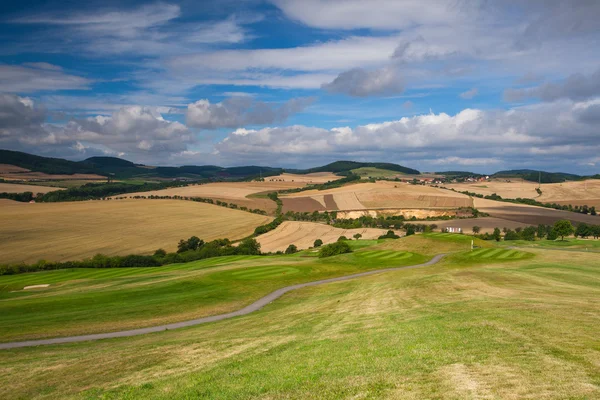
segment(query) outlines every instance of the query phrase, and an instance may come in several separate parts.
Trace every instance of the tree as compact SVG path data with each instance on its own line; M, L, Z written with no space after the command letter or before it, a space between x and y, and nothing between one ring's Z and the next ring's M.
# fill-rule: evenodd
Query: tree
M590 214L594 216L597 215L597 214L595 206L592 206L590 209Z
M509 240L519 240L520 238L519 234L515 231L508 229L506 233L505 232L504 240L508 241Z
M570 221L566 220L559 220L554 224L554 228L553 229L556 233L557 235L561 237L561 241L564 241L564 237L573 234L575 230L573 226Z
M328 257L340 254L348 253L352 252L350 246L344 241L338 241L338 242L326 245L321 248L319 254L320 258Z
M158 249L154 252L153 257L160 258L165 257L167 253L164 249L160 248L161 249Z
M406 236L414 235L415 233L415 228L411 225L409 226L408 227L406 232Z
M575 231L575 237L580 237L585 238L591 235L592 233L592 226L589 225L584 223L579 223Z
M496 227L493 232L493 237L498 243L501 239L501 233L500 229Z
M317 239L312 246L316 248L321 246L323 245L323 241L321 239Z
M188 239L187 244L188 249L196 251L195 250L204 245L204 241L200 239L196 236L193 236Z
M298 248L294 244L290 244L285 251L285 254L293 254L297 252L298 252Z
M260 248L261 246L256 239L252 238L247 238L242 240L237 248L238 254L251 255L260 255L261 253Z
M540 239L544 238L546 235L546 229L545 225L541 224L539 224L537 230L537 237Z
M522 230L521 237L524 240L530 241L534 241L535 240L536 232L537 230L535 226L528 226Z
M348 239L344 236L340 236L337 240L337 242L347 241Z
M473 226L472 228L472 232L475 234L479 234L481 229L479 226Z
M363 236L361 235L363 234L357 233L354 235L352 236L357 240L358 240Z
M188 243L186 240L182 239L181 239L178 244L178 248L177 253L182 253L188 250Z

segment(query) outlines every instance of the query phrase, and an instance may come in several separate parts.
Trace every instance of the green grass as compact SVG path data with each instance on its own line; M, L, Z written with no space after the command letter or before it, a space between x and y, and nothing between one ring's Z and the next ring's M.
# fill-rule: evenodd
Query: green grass
M0 359L0 398L72 399L345 399L349 398L448 399L600 399L600 339L597 332L600 315L600 272L596 255L579 252L532 250L538 256L499 263L500 256L510 257L510 248L478 253L485 262L474 264L441 264L425 268L393 272L290 292L255 314L211 324L130 338L2 351ZM388 253L365 249L348 256L346 261L370 263ZM245 281L243 285L261 285L264 281Z
M324 259L306 256L302 253L284 256L239 256L214 258L190 263L151 268L84 269L60 270L0 277L0 342L111 331L180 321L236 310L283 286L349 274L374 269L423 263L427 257L414 253L385 252L385 257L367 257L364 252L358 252ZM352 241L352 247L360 248L378 241ZM48 289L22 290L25 286L51 284Z
M479 248L472 251L454 254L449 257L452 263L461 265L463 264L495 262L504 262L528 259L534 257L534 254L513 249L495 248Z
M391 177L405 174L395 171L377 168L371 167L361 167L350 171L351 172L362 177L383 178Z
M559 239L557 240L547 240L525 241L523 240L507 241L500 242L501 245L506 246L531 247L561 249L578 249L600 250L600 240L596 239L582 239L568 238L563 241Z

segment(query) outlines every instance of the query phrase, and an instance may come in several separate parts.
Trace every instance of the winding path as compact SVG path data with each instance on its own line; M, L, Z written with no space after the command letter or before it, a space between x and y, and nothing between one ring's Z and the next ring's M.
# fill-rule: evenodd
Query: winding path
M369 271L345 276L326 279L293 285L281 288L263 297L251 304L239 310L228 313L205 317L197 319L150 327L122 331L94 334L28 341L0 343L0 349L11 349L16 348L87 341L134 336L193 326L222 320L249 314L260 309L290 291L313 286L330 283L344 281L356 278L385 272L423 267L433 265L441 260L444 254L434 256L429 262L416 265L389 268Z

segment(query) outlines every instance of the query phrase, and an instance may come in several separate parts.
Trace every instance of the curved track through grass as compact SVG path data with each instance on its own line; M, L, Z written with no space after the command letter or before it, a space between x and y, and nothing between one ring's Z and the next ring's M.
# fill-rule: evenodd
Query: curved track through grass
M423 267L432 265L438 262L443 258L444 254L435 255L431 260L421 264L373 270L340 277L325 279L283 287L263 297L251 304L237 311L175 323L137 329L114 332L47 339L16 342L0 343L0 349L7 349L45 345L79 342L104 339L135 336L209 323L240 316L246 315L259 310L268 304L290 291L313 286L343 281L385 272ZM262 272L266 274L273 273L265 268L261 268ZM393 252L379 251L377 253L384 253L384 256ZM401 258L406 255L401 253ZM272 269L281 267L269 267Z

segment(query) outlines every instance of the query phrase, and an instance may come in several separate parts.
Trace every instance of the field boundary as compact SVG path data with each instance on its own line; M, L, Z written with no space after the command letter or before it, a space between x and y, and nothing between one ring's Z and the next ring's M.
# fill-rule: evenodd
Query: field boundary
M228 313L210 316L197 319L168 324L130 330L75 336L57 338L36 340L13 342L0 343L0 349L11 349L25 347L31 347L43 345L70 343L135 336L194 326L223 320L235 317L246 315L259 310L288 292L295 290L318 285L337 282L344 281L385 272L418 268L432 265L438 263L446 254L438 254L425 263L401 267L395 267L375 270L344 276L320 280L288 286L278 289L243 308L239 310Z

